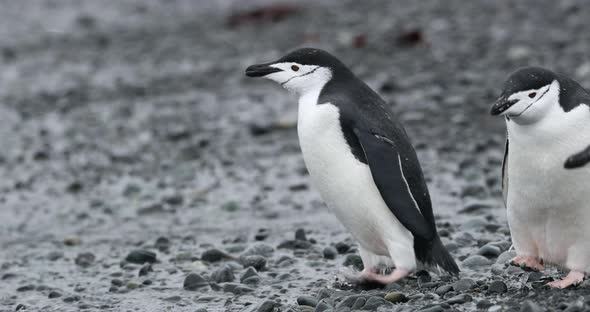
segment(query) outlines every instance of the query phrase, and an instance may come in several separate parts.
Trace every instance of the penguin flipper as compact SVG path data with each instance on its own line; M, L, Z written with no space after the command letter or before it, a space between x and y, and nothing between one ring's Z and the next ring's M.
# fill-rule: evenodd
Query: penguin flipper
M586 164L590 163L590 146L584 150L568 158L564 165L565 169L573 169L581 167L586 165Z
M509 142L509 138L507 137L506 139L504 155L502 166L502 185L503 197L506 208L507 206L508 184L508 176L507 172L508 166L508 162Z
M430 242L437 236L430 206L426 207L420 207L419 202L424 202L423 196L429 196L425 185L416 189L416 183L409 184L404 173L404 166L402 162L408 159L400 154L390 140L384 137L374 134L369 131L357 129L355 127L354 131L358 139L363 150L374 181L383 199L393 214L402 224L407 229L417 238ZM429 197L426 202L430 203Z

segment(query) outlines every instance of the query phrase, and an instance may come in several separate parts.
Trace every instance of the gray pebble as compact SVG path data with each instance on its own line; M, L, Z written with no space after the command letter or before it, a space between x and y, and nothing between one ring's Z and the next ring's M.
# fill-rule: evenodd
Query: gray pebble
M407 296L402 293L398 292L393 292L386 294L384 297L385 300L390 302L393 303L400 303L407 302L408 300Z
M451 305L454 304L461 304L472 301L472 297L466 294L462 294L455 296L445 301L446 303Z
M207 262L215 262L222 261L220 260L231 258L227 254L217 249L209 249L204 252L201 256L201 260Z
M245 267L252 267L256 269L258 271L263 270L266 265L266 260L263 256L257 255L248 255L244 256L241 256L239 259L240 264L241 264Z
M255 290L254 289L234 283L225 283L223 287L223 291L226 292L230 292L237 295L241 295L247 293L253 292Z
M320 312L327 311L333 308L331 306L324 302L321 302L316 305L315 312Z
M191 273L185 278L183 286L185 290L195 290L208 285L208 283L203 277L198 274L194 273Z
M250 276L252 277L245 278L242 282L243 284L250 285L256 285L260 283L261 279L259 276Z
M421 312L442 312L446 310L440 305L435 305L430 307L418 310Z
M274 252L274 248L266 244L262 243L257 243L255 244L254 244L245 251L242 255L243 256L247 256L256 255L268 258L272 256Z
M506 251L499 255L500 256L496 259L496 263L500 264L504 264L509 263L511 259L513 259L516 255L517 254L513 251Z
M490 258L494 258L498 257L501 253L502 252L500 248L500 247L494 245L488 244L487 244L483 246L477 251L477 254L485 257L489 259Z
M526 300L523 304L520 310L522 312L541 312L545 310L541 308L541 307L534 302L530 300Z
M91 265L92 265L96 258L95 255L89 252L84 252L86 253L79 253L75 259L75 264L77 265L85 268L90 266Z
M135 250L129 253L127 256L125 260L128 262L137 264L152 263L156 262L156 254L150 251L139 249L141 250Z
M314 307L318 305L319 300L314 297L308 296L300 296L302 297L298 297L297 300L298 305L303 306L307 306Z
M223 265L222 267L212 273L211 277L214 281L218 283L231 282L235 279L232 268L228 265Z
M494 281L489 285L488 290L489 293L506 293L508 290L507 285L502 281L496 280L498 281Z
M257 270L253 267L248 267L240 277L240 281L243 283L247 278L254 277L258 277Z
M488 266L493 263L485 257L480 255L472 255L462 261L462 265L467 268L472 268L470 269L478 268L486 266Z
M338 252L337 251L334 247L325 247L323 251L323 257L326 259L335 259Z
M258 305L256 312L272 312L276 305L276 302L271 300L267 300Z
M371 296L373 297L368 298L363 308L365 310L373 311L382 306L390 306L393 304L383 298L375 296Z
M362 260L360 256L355 254L348 254L343 264L345 266L352 266L359 271L363 269L364 267Z
M295 235L295 240L307 241L306 233L305 233L304 229L299 228L299 229L296 230Z
M60 292L56 291L51 291L48 296L49 299L52 299L61 297L63 295Z
M484 299L477 302L476 307L481 310L487 309L492 306L493 306L493 303L490 301L486 299Z
M458 292L461 292L469 290L477 285L476 284L472 279L466 278L465 279L461 279L452 284L454 290Z
M439 287L435 290L435 292L437 295L442 296L447 293L453 289L453 286L451 285L443 285Z
M355 300L353 304L350 308L352 309L350 310L359 310L364 307L366 303L366 299L362 297L360 297Z

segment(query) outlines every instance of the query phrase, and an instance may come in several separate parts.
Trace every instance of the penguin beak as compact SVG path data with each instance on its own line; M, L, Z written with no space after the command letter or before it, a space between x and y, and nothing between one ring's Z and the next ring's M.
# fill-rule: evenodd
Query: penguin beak
M517 100L508 100L508 96L502 96L493 105L490 113L494 116L500 115L505 112L511 107L519 101Z
M265 64L261 64L253 65L248 67L245 72L246 76L251 77L263 77L269 74L270 74L282 71L281 69L275 67L271 67L272 63L267 63Z

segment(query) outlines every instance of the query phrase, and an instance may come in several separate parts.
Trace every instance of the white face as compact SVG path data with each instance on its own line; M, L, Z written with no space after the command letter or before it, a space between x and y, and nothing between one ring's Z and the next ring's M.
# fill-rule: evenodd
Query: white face
M511 95L506 99L510 101L516 102L508 109L501 114L507 117L518 124L532 124L542 119L549 111L553 105L558 105L560 87L558 81L554 80L552 84L544 86L538 89L534 89L518 92Z
M315 65L304 65L292 62L288 62L284 63L276 63L269 66L282 70L277 72L269 74L263 77L277 82L286 89L300 95L318 88L322 88L332 77L332 71L328 68Z

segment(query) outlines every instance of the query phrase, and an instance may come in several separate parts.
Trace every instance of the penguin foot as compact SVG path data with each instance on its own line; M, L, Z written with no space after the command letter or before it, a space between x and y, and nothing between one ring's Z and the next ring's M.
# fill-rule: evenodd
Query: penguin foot
M535 257L529 256L517 256L511 260L510 263L511 265L520 267L525 270L527 270L540 271L544 269L544 267Z
M399 269L395 268L390 274L384 275L379 274L371 271L361 273L365 281L376 282L380 284L387 285L401 280L407 276L412 272L404 269Z
M585 272L574 271L570 271L568 275L564 278L560 280L554 281L547 284L549 287L563 289L572 286L574 286L582 282L585 276Z

